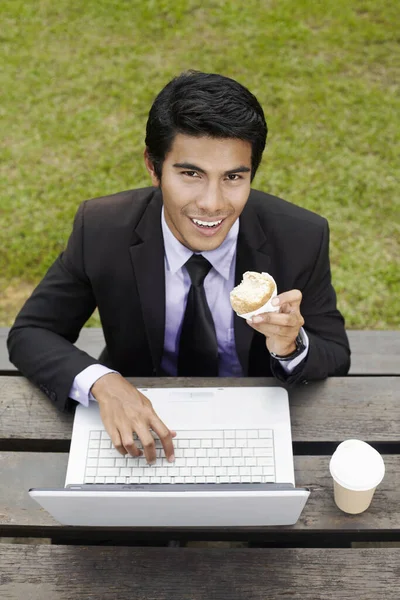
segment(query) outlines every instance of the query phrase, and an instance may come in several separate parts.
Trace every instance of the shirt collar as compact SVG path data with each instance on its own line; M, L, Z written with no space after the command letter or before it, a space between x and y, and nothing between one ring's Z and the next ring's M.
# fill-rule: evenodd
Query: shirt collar
M201 252L201 254L210 262L212 266L224 279L228 280L232 262L236 254L236 248L239 229L239 219L237 219L232 226L226 237L220 246L214 250ZM194 253L177 240L169 228L166 222L164 212L164 207L162 207L161 218L162 231L164 240L165 254L167 262L167 268L173 275L182 267L192 255Z

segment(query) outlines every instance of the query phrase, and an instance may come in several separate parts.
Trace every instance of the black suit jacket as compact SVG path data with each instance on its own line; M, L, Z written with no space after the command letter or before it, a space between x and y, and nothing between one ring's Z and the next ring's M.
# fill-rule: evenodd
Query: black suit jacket
M75 376L88 366L99 362L117 370L124 376L162 376L161 365L165 327L164 250L161 223L162 193L157 188L144 188L86 201L79 207L66 249L56 260L20 312L10 332L8 342L10 359L22 373L36 384L62 409L73 406L68 394ZM350 354L343 318L336 308L336 296L332 286L329 259L329 232L326 220L311 212L267 194L252 190L241 216L237 248L236 285L246 270L269 272L275 279L280 293L297 287L303 294L301 309L310 343L307 359L288 377L266 349L264 336L251 329L243 319L235 315L234 324L237 353L245 376L275 376L290 383L347 374ZM107 346L98 360L73 346L82 327L94 310L98 306Z

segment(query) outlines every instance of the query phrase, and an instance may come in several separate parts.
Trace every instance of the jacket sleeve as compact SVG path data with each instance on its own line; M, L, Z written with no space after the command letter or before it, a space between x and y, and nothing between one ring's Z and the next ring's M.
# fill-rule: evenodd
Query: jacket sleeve
M96 307L96 303L89 280L85 272L83 245L83 234L84 224L83 219L85 202L78 209L74 222L73 230L65 250L56 260L20 311L9 333L7 342L11 362L30 380L35 384L62 410L69 410L75 403L67 397L74 379L77 374L90 365L99 362L73 345L77 339L81 329Z
M302 291L303 297L300 309L305 321L304 328L309 338L309 348L307 357L290 375L286 374L277 360L271 358L271 370L276 377L287 384L291 384L299 382L306 383L310 380L317 380L332 376L346 375L350 367L350 350L344 324L344 319L336 306L336 294L331 282L331 274L329 256L329 224L325 221L322 233L320 249L309 277Z

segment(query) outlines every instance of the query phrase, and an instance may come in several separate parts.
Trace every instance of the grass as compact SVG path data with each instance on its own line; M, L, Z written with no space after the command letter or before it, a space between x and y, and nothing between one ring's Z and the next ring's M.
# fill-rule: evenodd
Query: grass
M3 133L0 148L0 290L0 325L10 325L21 303L65 245L78 204L84 199L149 184L142 158L146 117L155 94L175 75L188 68L217 72L236 78L258 96L264 108L269 128L267 150L253 186L325 215L330 221L332 274L340 308L345 316L348 328L387 329L400 327L399 279L400 229L398 190L400 149L398 119L400 112L399 12L395 2L387 0L328 0L319 3L312 0L249 0L245 3L148 0L3 0L0 10L2 24L0 88L3 96L0 111ZM96 316L88 324L99 324Z

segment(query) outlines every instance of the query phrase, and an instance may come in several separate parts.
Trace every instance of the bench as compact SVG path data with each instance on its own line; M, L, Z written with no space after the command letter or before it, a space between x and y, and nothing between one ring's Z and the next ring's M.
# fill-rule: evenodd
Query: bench
M294 526L259 528L114 528L62 527L28 497L29 487L62 487L64 483L72 425L72 416L58 412L41 392L13 370L0 376L0 535L3 541L29 541L34 543L0 543L0 596L10 600L26 598L82 600L91 597L98 599L223 599L306 598L375 600L382 597L399 600L400 594L400 426L400 332L349 332L353 353L352 376L334 378L289 389L296 484L311 488L311 495L299 520ZM361 515L346 515L335 506L328 466L330 457L337 444L350 436L372 443L383 455L387 471L369 509ZM188 378L143 379L130 380L137 386L199 386L199 381ZM273 379L244 378L236 379L203 380L200 385L278 385ZM87 331L97 354L102 345L98 330L85 330L80 343L87 343ZM209 547L216 542L229 547ZM360 547L368 542L374 543L374 547Z

